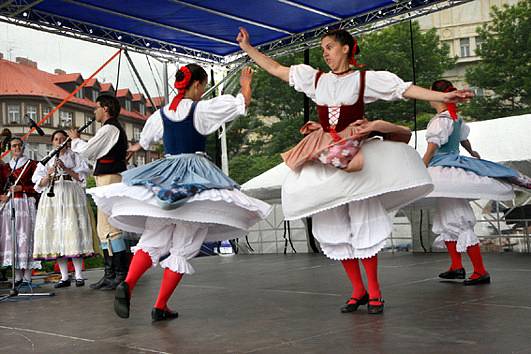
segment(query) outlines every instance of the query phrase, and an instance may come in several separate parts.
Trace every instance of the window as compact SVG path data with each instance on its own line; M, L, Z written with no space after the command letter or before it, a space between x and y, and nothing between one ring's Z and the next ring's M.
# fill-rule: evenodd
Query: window
M20 105L16 104L8 104L7 108L8 114L8 124L21 124L21 112Z
M95 122L94 122L88 126L84 131L84 133L90 134L94 134L94 132ZM85 124L87 123L94 118L94 115L92 114L85 114Z
M80 88L75 95L75 97L80 98L84 98L83 95L83 88Z
M468 38L461 38L460 41L460 49L461 57L469 57L470 55L470 39Z
M133 139L138 142L140 140L141 132L141 128L140 128L136 126L134 126L133 129Z
M59 126L63 128L70 128L72 127L73 119L73 113L71 112L64 111L60 111L60 119Z
M97 89L93 89L92 92L92 101L94 101L94 103L99 95L99 91Z
M144 115L146 114L145 107L144 103L140 102L139 104L139 108L140 114Z
M47 116L51 111L53 109L50 107L46 106L42 108L42 110L43 118ZM48 118L47 119L42 125L53 126L53 116L52 116Z
M131 111L131 101L129 100L125 100L125 108L127 111Z
M26 112L29 117L35 121L37 120L37 106L35 105L26 105Z
M476 38L475 36L476 49L476 53L474 54L478 55L477 50L482 48L483 42L483 41L478 35Z

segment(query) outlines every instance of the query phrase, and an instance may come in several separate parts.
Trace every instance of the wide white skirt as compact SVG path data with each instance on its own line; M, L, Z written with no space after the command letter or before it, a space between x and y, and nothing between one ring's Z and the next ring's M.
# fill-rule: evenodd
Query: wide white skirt
M362 149L364 165L361 171L351 173L316 162L305 163L300 170L290 172L282 186L282 204L285 218L291 220L313 216L313 232L325 254L331 259L368 258L376 254L383 248L392 228L392 223L388 213L423 197L432 191L433 187L430 177L418 153L406 144L374 139L363 144Z
M83 188L73 181L67 181L61 180L56 182L54 187L55 197L48 197L46 193L42 193L37 213L35 229L33 257L37 259L55 259L61 257L76 257L87 256L93 254L92 228L88 214L88 208L85 194Z
M206 190L191 197L181 206L175 209L169 210L161 209L153 193L148 188L141 186L128 186L122 183L117 183L88 190L97 205L102 211L110 216L109 222L114 226L125 231L140 233L144 232L147 218L158 218L165 221L172 220L175 224L182 223L199 223L209 228L204 241L218 241L245 236L250 227L267 216L271 210L271 206L264 202L247 196L238 190L216 189Z

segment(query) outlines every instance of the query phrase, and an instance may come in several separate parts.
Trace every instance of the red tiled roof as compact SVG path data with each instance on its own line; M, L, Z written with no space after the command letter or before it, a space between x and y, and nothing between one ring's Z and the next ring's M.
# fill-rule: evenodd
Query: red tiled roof
M83 79L80 73L71 73L69 74L63 74L57 75L49 74L54 76L53 81L55 83L63 83L76 82L80 80L83 81Z
M132 101L138 101L143 100L145 101L144 95L140 93L136 93L132 95Z
M97 80L98 79L93 78L93 79L88 80L86 85L84 86L87 87L92 87L96 85L99 85L101 88L101 86Z
M163 96L155 96L157 97L152 97L152 99L156 106L159 107L163 106L165 104L165 100ZM146 105L148 107L152 107L152 105L150 101L148 99Z
M107 92L111 89L114 90L114 88L112 84L113 83L102 83L100 84L101 90L101 92Z
M68 96L69 92L55 84L55 79L59 76L64 76L73 75L82 76L78 74L57 75L45 72L29 66L16 63L6 60L0 59L0 96L28 96L47 97L62 100ZM69 102L92 108L96 107L96 103L88 99L72 97ZM130 112L122 109L120 114L134 119L146 120L148 118L136 112ZM113 86L109 83L104 85Z
M127 95L131 95L131 94L128 88L123 88L125 89L118 89L116 93L116 97L122 97Z

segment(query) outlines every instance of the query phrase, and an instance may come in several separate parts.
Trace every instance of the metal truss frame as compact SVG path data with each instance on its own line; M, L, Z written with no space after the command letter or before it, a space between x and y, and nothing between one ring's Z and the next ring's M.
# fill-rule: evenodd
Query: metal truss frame
M180 61L200 62L232 68L239 67L250 59L241 51L226 56L216 55L205 51L187 47L148 36L137 35L101 26L48 13L35 8L42 0L9 0L0 3L0 21L63 36L69 37L118 48L126 48L132 51L149 55L163 61L171 62ZM330 27L345 29L355 35L376 30L393 24L466 3L474 0L417 0L405 1L397 0L393 4L383 8L373 10L357 16L343 19L334 18L336 21L324 26L301 33L292 34L286 33L287 37L261 45L257 48L274 57L302 51L319 45L320 38ZM185 1L174 1L185 6L193 6ZM134 17L134 19L146 22L146 20ZM250 23L249 19L240 20ZM209 8L203 10L213 12ZM228 17L235 18L234 16L226 15ZM187 31L190 35L194 33ZM289 0L284 3L289 4Z

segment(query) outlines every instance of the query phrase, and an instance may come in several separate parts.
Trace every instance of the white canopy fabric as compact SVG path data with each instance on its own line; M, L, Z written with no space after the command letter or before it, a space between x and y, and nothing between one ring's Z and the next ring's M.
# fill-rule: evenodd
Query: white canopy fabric
M507 117L484 121L480 121L468 123L471 129L469 139L474 150L478 151L482 158L497 162L518 162L531 161L531 114ZM262 200L270 202L279 201L281 196L281 186L289 170L286 164L282 163L241 185L242 190L247 194ZM426 149L425 130L417 131L417 151L422 155ZM414 136L409 145L414 146ZM468 154L462 149L463 154Z

